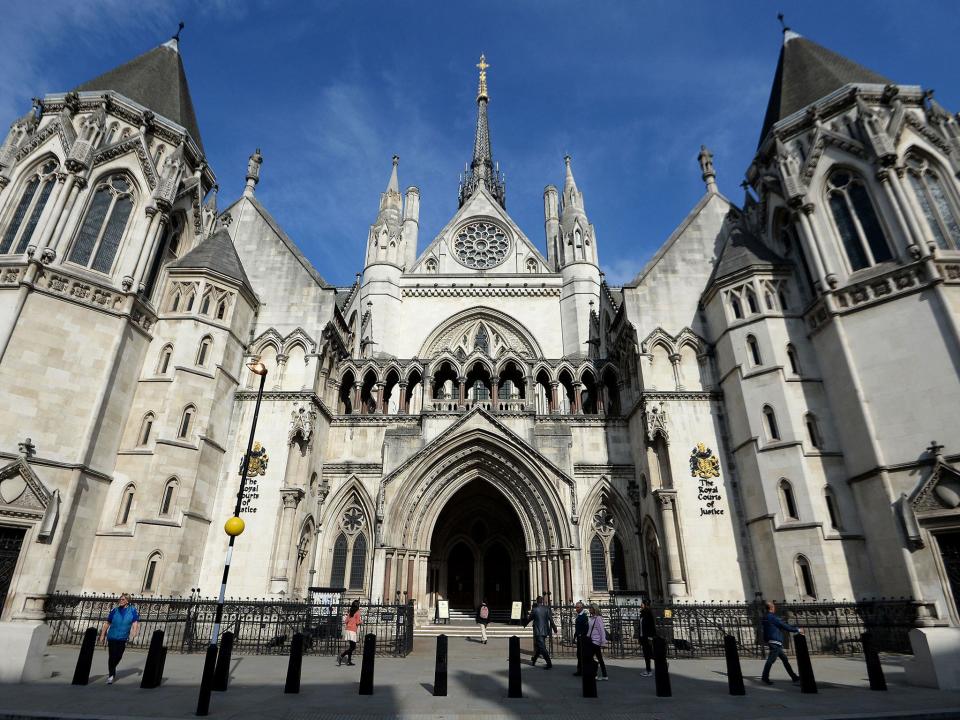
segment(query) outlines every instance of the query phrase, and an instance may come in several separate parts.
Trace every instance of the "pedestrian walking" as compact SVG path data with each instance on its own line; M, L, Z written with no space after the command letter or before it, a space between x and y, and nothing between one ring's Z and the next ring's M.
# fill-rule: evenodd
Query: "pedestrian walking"
M545 605L543 596L538 596L535 605L531 611L528 623L533 622L534 654L531 660L531 665L535 666L538 658L542 656L546 663L545 668L549 670L553 665L546 644L546 639L551 633L556 634L558 631L553 619L550 607Z
M101 643L106 640L108 651L108 671L107 684L113 684L115 680L116 670L125 650L126 643L136 638L139 627L139 612L130 602L130 594L124 593L119 596L117 606L111 610L101 630L99 638Z
M362 621L360 610L360 603L359 599L354 599L350 606L345 621L345 633L344 637L348 644L347 648L337 656L337 665L340 666L346 658L346 665L356 665L352 661L352 655L357 646L358 638L358 631Z
M763 636L768 648L768 655L762 673L761 678L764 683L770 685L774 684L769 677L770 671L777 658L781 660L792 681L799 682L800 678L793 670L783 649L783 631L802 634L802 630L781 620L776 615L776 607L774 602L768 601L766 605L767 612L762 622Z
M599 667L597 679L604 681L608 680L608 676L602 654L602 647L607 644L607 635L603 618L596 604L591 603L589 610L590 615L588 633L588 638L590 645L587 657L596 659Z
M643 599L641 606L638 633L645 664L645 671L640 674L645 677L652 677L651 662L653 654L652 645L652 639L657 636L655 617L648 601Z
M578 601L575 605L576 614L575 619L574 635L577 651L577 668L574 676L582 676L584 659L589 645L588 635L589 627L589 613L582 601Z
M483 644L487 644L487 626L489 622L490 611L485 598L483 599L477 611L476 618L476 622L480 625L481 635L481 641Z

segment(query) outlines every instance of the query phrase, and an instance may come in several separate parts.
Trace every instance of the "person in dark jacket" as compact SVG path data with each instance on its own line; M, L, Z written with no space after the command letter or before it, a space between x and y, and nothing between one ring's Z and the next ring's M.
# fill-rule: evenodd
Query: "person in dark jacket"
M487 626L489 621L490 610L485 598L482 602L477 611L476 618L476 622L480 625L481 633L481 640L482 644L487 644Z
M802 634L802 630L779 619L776 615L776 606L771 600L766 603L767 612L762 621L762 626L764 642L768 645L769 652L762 672L761 679L765 684L772 685L773 683L769 678L770 670L778 657L780 658L793 682L799 682L799 676L795 673L790 664L787 656L783 649L783 631Z
M577 668L574 676L582 676L584 654L586 653L588 628L589 624L589 614L582 601L578 601L575 606L576 615L575 620L575 630L574 635L577 651Z
M551 633L556 634L558 629L554 622L551 609L545 604L542 596L538 596L534 607L531 611L528 623L533 622L534 654L531 660L531 665L535 667L537 659L541 656L545 659L547 669L552 669L552 662L546 646L546 639Z
M645 600L641 602L641 607L639 623L639 638L644 658L645 670L640 676L649 677L652 675L651 667L652 651L652 639L657 636L655 617L648 601Z

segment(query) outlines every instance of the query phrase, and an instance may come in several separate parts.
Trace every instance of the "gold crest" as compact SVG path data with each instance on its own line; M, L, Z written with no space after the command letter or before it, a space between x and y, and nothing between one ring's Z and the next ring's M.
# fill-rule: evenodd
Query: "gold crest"
M252 448L249 459L247 470L248 477L260 476L265 475L269 459L266 451L259 442L255 442ZM240 473L243 473L242 459L241 461Z
M719 460L713 454L712 450L708 448L702 443L698 443L691 453L690 460L691 477L698 477L704 479L719 477L720 473Z

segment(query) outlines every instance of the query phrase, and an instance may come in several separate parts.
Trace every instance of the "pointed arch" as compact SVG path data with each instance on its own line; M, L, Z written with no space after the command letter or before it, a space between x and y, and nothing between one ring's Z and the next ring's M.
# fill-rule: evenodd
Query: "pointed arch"
M462 337L466 335L472 344L478 325L483 322L490 335L489 355L494 358L498 355L500 347L513 348L516 353L524 357L535 358L544 357L541 347L531 332L514 318L500 311L489 307L482 306L467 309L451 316L437 325L426 338L417 354L418 357L433 358L444 350L455 351ZM475 349L471 343L469 350Z

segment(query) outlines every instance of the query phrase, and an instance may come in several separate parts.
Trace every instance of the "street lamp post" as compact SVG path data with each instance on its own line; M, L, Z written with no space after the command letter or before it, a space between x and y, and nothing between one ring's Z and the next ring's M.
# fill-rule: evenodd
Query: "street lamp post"
M240 515L243 496L260 408L267 372L265 365L257 357L247 364L248 369L260 377L259 385L247 448L244 456L241 474L241 479L233 515L225 524L224 529L229 538L221 584L213 627L202 676L196 715L204 717L208 714L218 647L218 643L224 608L225 593L236 537L242 533L245 525Z

